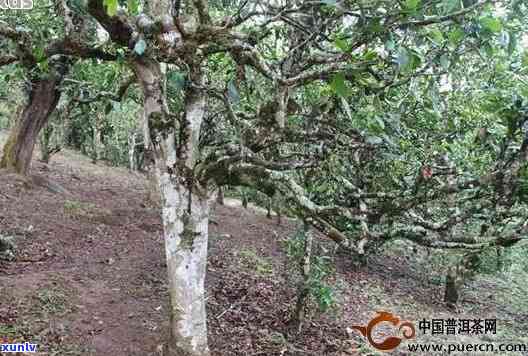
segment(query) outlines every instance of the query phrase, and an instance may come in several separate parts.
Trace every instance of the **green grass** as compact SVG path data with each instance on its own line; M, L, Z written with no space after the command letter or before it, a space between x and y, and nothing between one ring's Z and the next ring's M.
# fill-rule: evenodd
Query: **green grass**
M85 218L92 219L98 217L104 216L111 215L111 211L107 209L101 208L91 203L82 202L78 201L66 200L64 203L64 210L65 214L73 218Z
M269 258L263 257L258 256L256 252L252 250L248 249L244 249L239 252L243 264L250 268L254 268L254 270L258 275L263 276L268 276L273 274L273 266Z
M50 288L45 288L38 291L36 298L38 305L39 310L43 311L50 314L59 314L63 313L67 310L68 298L64 291L60 288L56 287Z

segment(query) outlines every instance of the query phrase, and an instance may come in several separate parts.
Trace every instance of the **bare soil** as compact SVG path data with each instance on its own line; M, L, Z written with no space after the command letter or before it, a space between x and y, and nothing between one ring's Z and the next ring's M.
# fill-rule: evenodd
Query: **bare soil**
M0 339L37 343L43 355L141 356L158 354L168 326L168 301L161 222L157 209L146 204L146 183L143 176L129 173L126 169L95 165L77 153L65 151L47 165L35 161L31 172L65 189L58 194L46 184L40 185L6 172L0 172L0 234L15 237L17 248L15 261L0 261ZM518 341L528 330L528 310L523 314L497 302L485 282L474 282L471 288L484 289L475 298L464 301L457 313L446 308L442 302L442 289L411 250L400 249L397 254L382 251L364 266L356 265L346 256L335 253L323 237L318 236L319 245L335 260L336 271L327 281L333 288L338 305L327 313L318 313L314 305L301 334L287 338L287 323L295 301L296 283L292 266L287 257L284 242L298 227L294 219L286 219L278 226L276 219L269 220L260 209L243 210L235 199L227 199L226 206L217 206L210 228L210 244L207 283L207 303L210 347L213 355L354 355L375 354L358 334L346 329L355 324L365 325L377 310L389 310L402 317L416 322L422 318L481 317L500 319L498 329L505 332L490 341L505 338L506 328L513 341ZM511 328L518 332L511 337Z

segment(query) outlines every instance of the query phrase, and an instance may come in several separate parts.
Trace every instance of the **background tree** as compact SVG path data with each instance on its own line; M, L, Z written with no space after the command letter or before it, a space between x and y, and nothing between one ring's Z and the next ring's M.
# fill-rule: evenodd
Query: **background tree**
M16 63L24 68L28 98L23 109L19 110L20 115L4 148L3 156L0 162L0 167L12 169L21 174L28 174L34 148L39 132L45 125L58 103L61 92L59 87L71 64L69 57L74 54L78 58L94 58L111 59L115 58L86 44L86 39L90 37L89 29L84 30L84 17L73 11L65 1L56 1L52 5L44 6L38 9L37 15L19 15L4 16L0 23L0 37L6 53L0 60L0 65L7 65Z

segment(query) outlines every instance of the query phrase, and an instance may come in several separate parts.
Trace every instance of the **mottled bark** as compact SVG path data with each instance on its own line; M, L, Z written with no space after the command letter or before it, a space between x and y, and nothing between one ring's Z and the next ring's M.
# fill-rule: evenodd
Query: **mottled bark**
M23 110L11 132L9 137L4 147L2 159L0 161L0 168L5 168L13 170L19 174L28 175L31 165L31 161L34 149L39 133L48 121L51 114L55 109L60 97L60 92L58 87L62 80L62 73L55 72L42 77L31 80L31 85L29 98Z
M171 336L167 349L169 355L201 356L208 355L204 281L206 272L209 214L209 199L191 192L185 185L175 185L170 174L164 173L160 178L160 186L163 203L163 218L171 307L170 321L171 327Z
M176 123L167 110L163 85L163 75L157 62L146 59L138 59L133 63L136 74L143 90L144 99L145 141L151 140L148 146L152 154L153 171L160 189L170 296L170 337L165 349L165 355L184 356L209 356L207 336L204 281L206 272L209 212L210 197L207 190L193 179L192 172L196 156L200 126L205 112L205 99L197 92L192 92L186 97L185 112L182 127L176 127ZM180 133L179 146L176 145L176 131Z
M303 322L305 318L307 300L310 294L310 287L311 265L312 254L313 236L309 230L309 224L305 221L303 226L304 232L304 248L303 259L299 262L301 277L301 281L299 285L297 299L294 313L291 324L295 329L298 334L302 331Z

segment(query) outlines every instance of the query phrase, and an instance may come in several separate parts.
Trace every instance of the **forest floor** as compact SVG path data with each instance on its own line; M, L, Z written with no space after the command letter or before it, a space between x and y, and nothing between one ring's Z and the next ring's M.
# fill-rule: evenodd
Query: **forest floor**
M75 152L65 151L55 156L49 165L34 161L32 172L62 186L66 191L54 193L13 174L0 173L0 234L14 237L17 247L14 261L0 261L0 339L37 343L42 355L144 356L158 355L168 324L166 272L161 222L157 209L146 204L146 183L143 176L131 174L125 169L92 164L89 159ZM442 268L432 268L432 257L423 249L414 250L402 244L395 244L380 251L364 265L353 264L347 256L336 253L323 237L317 236L319 249L333 259L335 270L326 281L332 290L337 305L325 313L317 312L315 306L301 333L295 337L285 338L288 318L294 306L296 289L295 266L287 257L285 242L299 227L295 220L285 218L279 226L276 217L270 221L260 209L243 209L235 199L227 199L226 205L216 207L210 230L210 245L207 281L207 303L210 347L214 356L249 355L377 355L351 327L355 324L364 325L382 309L417 324L421 319L497 319L497 335L423 335L418 329L416 343L528 343L528 320L527 291L508 284L504 277L478 277L465 285L458 311L447 309L443 303ZM410 354L403 345L394 354ZM426 355L433 352L415 353Z

